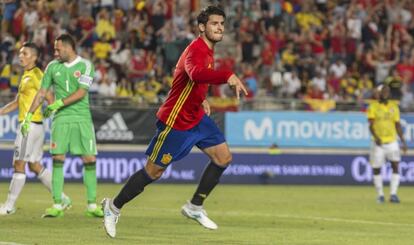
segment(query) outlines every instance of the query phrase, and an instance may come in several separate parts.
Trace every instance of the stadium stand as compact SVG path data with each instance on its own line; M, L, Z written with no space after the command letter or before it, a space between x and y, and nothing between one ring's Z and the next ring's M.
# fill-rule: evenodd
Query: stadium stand
M65 32L74 36L79 44L80 54L95 61L97 75L91 92L100 97L127 100L136 105L150 105L162 102L171 84L173 67L181 51L197 34L195 15L200 8L210 3L221 4L228 14L227 37L217 48L217 68L235 68L249 87L250 95L240 105L230 100L231 92L226 85L212 87L213 106L218 110L253 109L260 110L264 109L343 110L365 110L367 100L373 96L372 88L379 83L386 82L392 84L395 99L400 99L403 112L413 110L414 58L413 47L414 21L413 17L414 5L411 1L379 0L317 0L313 1L293 0L236 0L232 1L158 0L84 0L54 1L6 0L2 5L2 17L0 44L0 94L13 96L16 90L19 73L17 52L22 43L27 40L35 41L42 49L42 66L46 64L53 58L53 41L56 36Z

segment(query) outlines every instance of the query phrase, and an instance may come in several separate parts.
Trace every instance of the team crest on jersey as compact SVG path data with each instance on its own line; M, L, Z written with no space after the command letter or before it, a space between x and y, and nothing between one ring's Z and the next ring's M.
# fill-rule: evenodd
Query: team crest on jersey
M75 71L73 75L75 76L73 77L79 78L81 76L81 72L78 70L76 71Z
M57 146L57 144L55 142L51 142L50 147L51 149L55 149Z
M172 158L172 155L168 153L167 154L163 154L161 161L163 164L167 164L171 162Z

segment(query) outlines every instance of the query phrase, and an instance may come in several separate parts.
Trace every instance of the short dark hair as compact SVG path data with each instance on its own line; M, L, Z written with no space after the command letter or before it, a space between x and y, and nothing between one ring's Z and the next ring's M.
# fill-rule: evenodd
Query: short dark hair
M209 16L214 15L219 15L224 17L225 20L226 16L225 13L222 8L216 5L210 5L202 10L197 17L197 20L198 24L205 24L208 22L209 18Z
M24 47L32 49L37 57L39 57L40 53L40 51L38 47L35 43L31 42L24 42L22 45L22 47Z
M71 35L67 34L62 34L58 36L55 40L57 41L61 41L63 43L68 44L73 48L71 49L76 50L76 43L74 39Z

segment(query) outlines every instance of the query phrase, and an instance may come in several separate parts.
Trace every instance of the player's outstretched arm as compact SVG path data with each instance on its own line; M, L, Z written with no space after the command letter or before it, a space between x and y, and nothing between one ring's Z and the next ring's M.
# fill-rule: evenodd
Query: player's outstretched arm
M242 92L246 95L248 95L247 89L246 88L241 80L234 74L232 75L231 75L227 81L227 84L233 88L234 88L236 95L237 99L240 99L240 93Z
M16 95L15 99L2 107L1 109L0 107L0 115L4 115L16 110L17 108L18 110L18 95Z
M208 54L198 49L190 49L188 53L184 62L184 67L191 80L198 83L219 84L225 83L233 73L232 71L222 70L217 70L213 69L213 64L210 64L210 69L206 65L206 60L205 56Z

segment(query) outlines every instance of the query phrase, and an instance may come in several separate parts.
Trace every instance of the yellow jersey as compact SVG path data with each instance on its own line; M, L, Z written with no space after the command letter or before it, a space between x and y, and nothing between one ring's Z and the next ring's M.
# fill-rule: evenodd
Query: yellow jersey
M368 119L373 119L373 129L383 144L384 143L389 143L397 140L397 134L396 130L395 123L400 121L400 113L397 102L390 101L386 104L377 102L379 101L373 101L369 106L367 111L367 115Z
M43 72L37 67L24 72L21 78L18 90L18 104L19 108L18 121L20 122L24 120L26 114L30 108L35 96L40 88L41 84L41 80L43 76ZM43 116L41 110L41 106L33 113L32 122L42 122Z

